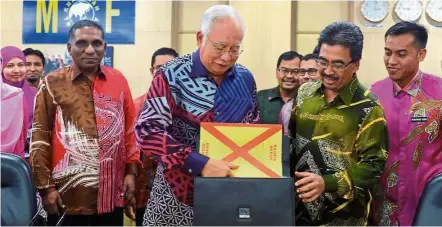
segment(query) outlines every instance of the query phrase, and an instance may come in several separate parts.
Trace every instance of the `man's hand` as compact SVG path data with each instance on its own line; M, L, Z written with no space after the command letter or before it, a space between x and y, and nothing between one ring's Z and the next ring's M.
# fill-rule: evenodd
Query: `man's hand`
M240 166L231 163L220 160L213 159L209 159L204 168L202 171L202 176L205 177L235 177L231 170L236 169Z
M61 197L57 190L55 190L43 197L43 205L45 210L50 214L55 214L60 215L60 211L65 208L65 206L62 201Z
M134 214L136 210L136 200L134 196L135 188L135 176L132 174L127 174L124 179L124 189L123 194L125 201L125 213L130 219L135 220L135 216Z
M134 210L133 206L126 206L124 209L125 215L132 220L136 220L135 213L135 208ZM135 198L132 199L135 200ZM134 202L135 204L135 201Z
M324 191L325 187L325 184L323 179L322 176L317 175L313 173L307 172L295 172L296 177L301 178L300 180L296 181L295 185L298 189L297 190L298 195L299 193L299 198L300 198L305 202L311 202L318 198Z

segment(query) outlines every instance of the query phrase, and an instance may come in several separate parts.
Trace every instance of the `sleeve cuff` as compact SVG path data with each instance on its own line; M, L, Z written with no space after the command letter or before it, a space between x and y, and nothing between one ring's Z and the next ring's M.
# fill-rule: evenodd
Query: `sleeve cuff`
M184 163L183 170L190 175L194 176L198 176L202 174L201 173L209 159L208 157L199 153L195 152L191 152L187 157L187 158Z
M126 176L128 174L132 174L136 176L138 175L138 167L137 163L127 163L126 166L126 174L125 172Z
M325 192L336 192L338 187L338 183L337 178L333 175L324 175L323 178L325 186Z
M56 190L55 187L51 186L51 187L43 189L38 189L39 193L41 196L45 196L52 192Z

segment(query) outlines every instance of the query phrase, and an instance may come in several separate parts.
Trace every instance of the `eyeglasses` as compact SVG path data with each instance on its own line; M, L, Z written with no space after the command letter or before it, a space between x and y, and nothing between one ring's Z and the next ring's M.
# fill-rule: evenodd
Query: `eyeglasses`
M279 68L278 70L281 74L285 76L289 74L293 75L295 75L293 76L298 75L299 71L299 69L292 69L292 70L284 68Z
M304 76L306 73L311 76L315 75L318 70L315 68L309 68L307 69L299 69L298 75L299 74L300 76Z
M154 70L158 70L159 68L163 66L164 65L158 65L151 68Z
M229 50L225 46L225 45L220 43L216 43L211 40L206 36L207 39L211 45L219 55L223 54L225 52L229 52L229 55L233 57L236 57L240 55L243 51L241 46L240 46L241 44L237 46L233 47Z
M319 58L320 59L316 59L317 65L322 68L328 68L330 64L331 68L335 71L338 71L342 70L353 63L353 60L346 64L341 62L333 62L331 63L326 60Z

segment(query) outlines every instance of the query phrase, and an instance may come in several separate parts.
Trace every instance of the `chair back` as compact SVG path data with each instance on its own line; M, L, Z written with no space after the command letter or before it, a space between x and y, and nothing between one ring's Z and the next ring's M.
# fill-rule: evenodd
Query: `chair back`
M427 184L420 199L418 207L415 213L414 221L413 222L413 226L442 226L442 173L439 173L430 180Z
M36 195L31 174L31 169L24 159L16 155L8 153L1 152L1 226L27 226L36 212Z

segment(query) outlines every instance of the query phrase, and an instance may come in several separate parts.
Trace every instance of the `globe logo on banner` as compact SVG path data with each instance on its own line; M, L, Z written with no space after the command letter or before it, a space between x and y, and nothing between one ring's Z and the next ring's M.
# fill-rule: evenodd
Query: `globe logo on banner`
M68 10L68 17L65 18L67 28L68 27L69 27L79 20L82 20L87 19L95 21L100 21L95 16L95 12L100 10L99 6L95 6L96 2L96 1L81 0L70 5L70 2L67 3L65 8L64 11Z

